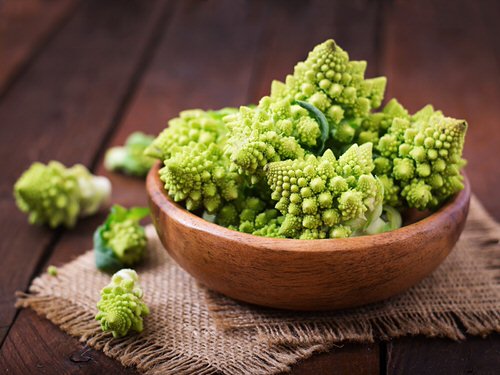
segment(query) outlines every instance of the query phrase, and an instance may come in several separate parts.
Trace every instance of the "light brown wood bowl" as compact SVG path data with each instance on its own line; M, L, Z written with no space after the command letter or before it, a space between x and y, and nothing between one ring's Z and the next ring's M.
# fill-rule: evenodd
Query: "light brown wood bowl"
M468 211L470 196L470 185L465 177L465 188L438 211L414 223L393 231L375 235L343 239L303 240L264 238L231 230L209 222L189 212L169 198L158 175L159 163L150 170L147 180L147 188L153 221L162 243L178 264L195 278L209 288L238 300L268 307L298 310L324 310L348 308L382 300L402 292L418 282L435 270L451 251L463 229Z

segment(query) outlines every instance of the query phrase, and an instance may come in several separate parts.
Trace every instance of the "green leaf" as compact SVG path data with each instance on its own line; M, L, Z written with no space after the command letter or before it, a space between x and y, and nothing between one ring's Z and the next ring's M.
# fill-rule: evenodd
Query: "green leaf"
M293 103L295 103L307 110L312 117L317 121L320 126L321 134L319 139L318 146L313 152L317 155L322 155L325 148L325 144L329 134L329 124L324 114L317 107L307 102L298 100Z
M128 210L127 217L127 219L130 219L138 221L146 217L150 214L150 212L149 208L145 207L133 207Z

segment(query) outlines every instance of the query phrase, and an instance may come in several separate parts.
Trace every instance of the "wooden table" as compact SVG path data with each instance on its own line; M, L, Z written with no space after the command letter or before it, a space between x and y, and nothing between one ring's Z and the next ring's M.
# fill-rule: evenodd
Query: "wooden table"
M116 362L84 346L29 310L14 309L14 291L27 289L29 282L49 264L62 265L92 246L91 233L104 218L103 214L81 221L74 230L51 230L27 225L25 216L16 209L12 197L12 186L17 177L34 161L58 160L66 164L83 163L97 173L110 176L114 188L113 201L126 205L146 205L146 197L142 181L105 173L101 156L109 146L122 143L129 133L139 129L156 135L165 125L168 119L186 107L215 108L254 102L268 92L271 79L282 78L314 45L332 37L355 58L368 60L368 76L383 74L389 78L387 97L395 96L412 111L430 102L451 116L466 118L470 124L465 152L469 163L467 170L476 193L496 219L500 219L500 29L500 2L492 1L341 1L147 0L4 0L0 7L0 157L2 175L0 186L0 341L0 373L13 374L103 374L136 373L134 369L124 369ZM412 337L372 344L347 344L298 364L292 369L295 374L498 374L500 370L500 334L485 338L469 337L466 342Z

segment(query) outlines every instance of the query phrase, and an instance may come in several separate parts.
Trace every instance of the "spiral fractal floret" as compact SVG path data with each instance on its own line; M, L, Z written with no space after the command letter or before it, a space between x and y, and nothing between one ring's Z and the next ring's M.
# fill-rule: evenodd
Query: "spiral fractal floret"
M306 60L297 64L292 75L288 75L284 83L277 81L272 82L271 98L281 98L286 97L309 102L325 114L332 127L332 137L341 144L347 144L353 141L355 130L350 124L352 119L363 118L369 115L371 110L379 107L382 102L386 85L386 77L378 77L366 80L364 76L367 65L365 61L350 61L347 53L332 40L327 40L314 48L309 54Z
M280 226L285 218L280 214L278 210L269 207L268 202L254 196L249 196L224 205L214 218L214 222L218 224L241 232L248 233L260 236L271 237L283 237L279 232Z
M149 309L142 300L143 292L139 284L139 280L136 271L129 269L122 269L112 276L110 284L103 288L101 292L101 299L97 304L98 312L95 318L100 322L103 331L110 331L115 338L123 337L131 331L139 332L143 332L143 317L149 314Z
M62 225L69 227L73 227L79 217L93 215L108 199L111 192L111 185L107 177L93 176L85 166L77 164L69 169L59 162L51 161L47 165L37 162L32 164L28 170L23 173L14 186L14 195L19 209L29 215L29 222L33 224L47 224L53 228Z
M229 170L229 161L217 144L208 145L194 143L189 146L184 147L164 162L164 166L160 171L160 178L165 184L165 188L169 194L176 202L185 201L187 210L205 209L210 213L216 212L225 202L237 199L239 191L240 179L237 173Z
M272 190L272 199L276 201L276 207L285 217L280 229L280 234L289 237L307 239L348 237L354 235L366 234L373 229L369 226L379 219L383 211L383 185L370 173L373 168L371 150L372 144L368 143L361 146L353 145L337 161L331 150L327 150L322 157L308 156L304 159L288 160L269 164L265 167L268 182ZM386 227L377 225L376 232L384 231Z
M184 146L194 143L208 145L215 143L220 144L227 133L227 129L222 119L227 115L236 112L236 109L229 108L225 108L217 111L207 111L196 109L182 111L179 116L170 120L167 128L163 130L146 150L145 154L157 159L164 160L169 158Z
M437 207L452 195L463 189L463 177L460 173L460 169L465 165L465 160L461 158L467 126L466 121L445 117L441 112L437 112L430 106L426 106L410 118L395 118L386 134L382 136L376 146L376 150L380 156L375 159L375 173L380 176L385 175L384 182L391 193L387 196L386 201L394 201L399 200L399 205L404 204L421 210Z

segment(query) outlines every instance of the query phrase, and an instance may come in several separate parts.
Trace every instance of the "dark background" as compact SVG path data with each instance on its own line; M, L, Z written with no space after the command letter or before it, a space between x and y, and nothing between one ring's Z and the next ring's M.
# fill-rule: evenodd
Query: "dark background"
M429 103L453 117L465 118L469 124L465 153L469 163L467 169L475 193L494 217L500 220L500 174L498 165L500 149L500 2L455 0L390 1L190 0L3 0L0 4L0 162L2 173L0 185L0 344L0 373L121 373L121 366L100 353L89 350L29 310L17 312L14 307L14 290L26 290L30 281L49 264L61 265L91 247L91 232L103 220L104 214L81 221L73 231L30 227L12 200L12 186L17 177L34 161L58 160L66 164L83 163L97 173L109 175L102 168L101 158L108 146L122 143L128 134L137 129L156 135L181 109L197 107L208 109L252 103L269 92L271 79L281 79L318 43L332 37L355 59L368 60L367 76L386 75L388 80L387 98L395 97L412 112ZM419 337L394 340L388 343L347 344L294 366L294 374L332 373L347 374L495 374L500 367L500 335L485 339L469 337L465 343ZM114 202L129 205L146 205L146 197L142 181L111 174Z

